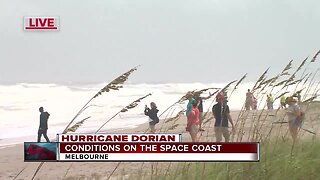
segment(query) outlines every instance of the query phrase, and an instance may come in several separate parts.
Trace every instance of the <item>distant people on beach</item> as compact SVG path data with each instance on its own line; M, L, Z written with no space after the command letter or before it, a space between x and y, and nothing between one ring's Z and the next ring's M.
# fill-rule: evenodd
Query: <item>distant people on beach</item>
M296 140L298 133L298 129L301 127L302 123L302 114L299 105L297 105L297 103L298 101L292 97L287 97L286 100L287 105L288 103L288 107L286 113L288 117L289 129L291 135L294 141L295 140Z
M281 109L285 109L286 107L286 97L285 96L281 96L280 99L280 107Z
M299 91L297 95L298 100L299 104L301 101L301 95Z
M156 129L155 131L155 126L158 122L159 124L159 118L157 114L160 111L157 108L156 104L153 102L151 102L150 105L151 109L146 105L145 104L145 109L144 111L145 115L149 116L149 123L150 133L155 133Z
M40 123L38 131L38 135L37 142L41 142L41 139L42 135L43 135L47 142L51 142L50 141L47 135L48 125L48 119L50 115L48 112L44 112L44 108L42 107L39 108L40 116Z
M301 101L301 96L300 92L298 92L294 94L293 97L296 97L298 101L299 104Z
M245 107L247 111L251 109L252 109L253 105L253 95L250 90L249 88L246 94L246 96Z
M197 135L199 131L199 122L200 122L199 118L199 114L198 103L197 101L193 101L192 103L192 107L191 107L190 111L187 116L187 123L186 132L187 130L190 134L193 143L194 142L198 142L198 135Z
M223 94L219 93L218 93L216 97L216 100L217 104L215 104L212 108L213 115L215 119L214 129L217 143L222 141L222 134L226 142L229 142L229 138L230 136L228 128L228 122L230 122L232 126L232 130L234 133L234 125L230 114L230 110L228 105L224 103L224 98Z
M267 101L266 99L267 103L267 108L268 110L272 110L273 109L273 105L274 101L272 95L270 94L268 95L267 96Z

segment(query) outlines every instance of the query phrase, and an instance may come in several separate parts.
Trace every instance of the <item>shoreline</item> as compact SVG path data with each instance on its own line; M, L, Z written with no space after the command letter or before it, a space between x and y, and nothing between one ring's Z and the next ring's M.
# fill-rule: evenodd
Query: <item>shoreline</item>
M41 169L38 173L35 179L93 179L98 176L98 179L104 179L112 174L112 179L119 179L119 177L132 176L136 175L141 170L142 166L144 170L152 167L152 163L138 162L79 162L75 163L69 162L52 162L48 163L44 163ZM1 158L0 159L0 179L13 179L20 171L21 173L17 179L31 179L39 164L39 162L23 162L23 144L18 144L13 146L0 149ZM273 132L269 138L278 141L290 142L290 137L287 133L288 129L288 125L272 125L272 122L282 118L284 111L280 111L274 116L269 116L270 113L274 114L275 111L264 111L260 123L261 127L260 132L263 136L267 136L271 128ZM161 128L161 132L172 133L182 133L182 142L192 142L189 133L185 131L186 123L187 123L185 115L184 115L175 121L166 122L166 124L162 118L156 127L158 133ZM235 124L237 124L236 134L230 134L233 141L249 142L252 141L251 135L253 131L253 126L256 122L256 118L253 111L245 113L247 117L245 125L242 127L244 136L240 141L238 138L238 132L241 128L241 122L235 122L239 114L239 111L231 111L231 115ZM214 120L207 121L207 118L204 122L203 127L206 131L199 132L200 138L200 142L215 142L214 124ZM107 133L145 133L149 126L147 122L131 129L115 130ZM320 127L320 121L315 120L304 123L304 128L314 131L318 134L320 133L320 129L316 127ZM299 135L302 141L304 141L314 136L302 130ZM160 163L159 166L164 167L169 163ZM312 116L316 117L318 115L309 112ZM210 112L208 118L212 117ZM254 113L260 113L260 110ZM234 141L232 138L234 136L235 137Z
M23 146L23 142L19 143L5 146L0 146L0 179L11 179L15 178L18 173L22 171L18 178L19 179L31 179L39 163L37 162L24 162ZM39 173L36 178L37 179L47 178L50 177L50 179L62 179L67 178L70 176L83 176L87 173L83 169L89 169L89 171L93 173L90 174L95 174L97 169L95 166L101 167L100 168L99 172L105 174L106 172L100 172L104 169L103 167L107 166L110 171L107 172L110 173L111 169L115 167L117 163L115 162L81 162L77 163L77 167L73 167L70 169L67 177L63 177L66 173L67 169L71 167L72 162L48 162L50 163L45 163L45 165ZM107 133L143 133L149 126L148 122L143 124L137 125L137 127L129 129L115 129ZM158 124L162 124L163 120L162 118ZM105 131L100 133L106 133Z
M31 135L18 137L10 138L4 138L0 139L0 150L1 149L6 147L7 146L21 145L25 142L34 142L32 141L23 141L25 139L35 139L36 141L37 135L35 131L35 135L29 136ZM129 128L116 128L110 129L109 128L110 132L99 132L102 133L115 133L117 132L121 133L123 131L134 129L138 129L140 126L144 127L146 123L145 123L134 125L136 127L132 128L128 127ZM55 142L56 138L57 137L50 136L52 137L51 139L49 135L48 136L51 142ZM94 134L94 131L90 131L92 132L80 132L78 133L85 134ZM42 142L45 142L43 138L42 136ZM22 140L19 142L15 142L20 140L18 139ZM5 141L3 142L1 142L1 141ZM108 131L107 129L106 131ZM77 133L76 131L75 133ZM147 120L146 121L147 123Z

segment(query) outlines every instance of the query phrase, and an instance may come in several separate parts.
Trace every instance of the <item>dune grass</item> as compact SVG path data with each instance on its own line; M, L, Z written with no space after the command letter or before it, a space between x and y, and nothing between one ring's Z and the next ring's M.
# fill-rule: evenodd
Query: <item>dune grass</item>
M273 125L266 136L262 134L263 129L269 128L265 124L271 112L263 110L250 112L244 111L244 105L239 114L235 125L238 133L232 135L232 141L240 142L245 141L261 141L260 152L260 162L240 163L225 163L227 162L205 163L201 162L197 163L192 163L188 162L182 163L141 163L140 169L135 172L128 171L124 166L119 166L125 163L119 162L108 177L96 173L89 176L83 176L71 177L67 176L70 166L65 175L65 179L153 179L236 179L309 179L319 179L320 175L320 142L313 141L304 139L297 143L290 141L286 141L287 133L280 138L281 127L277 132L273 131ZM268 69L258 78L252 90L258 100L262 103L264 94L274 94L278 99L281 95L286 94L289 86L296 85L295 89L290 95L296 94L296 88L303 86L305 89L305 83L310 82L307 86L307 91L303 97L303 102L307 103L304 111L311 110L316 104L311 103L318 95L318 85L320 84L315 77L315 72L312 79L301 85L303 78L295 80L296 75L303 67L307 70L304 66L308 58L302 61L298 67L293 73L288 73L292 66L292 59L280 73L275 76L267 77ZM165 110L160 116L167 112L167 116L163 122L161 127L160 132L166 132L174 130L178 126L176 118L172 119L171 127L161 130L168 117L172 117L174 111L171 111L175 105L186 100L186 95ZM119 86L107 86L99 91L83 108L85 108L90 101L104 92L108 92L109 89L118 90L126 80L129 75L137 69L133 69L119 77L119 82L115 80L114 84L119 84ZM219 91L223 92L227 91L230 85L236 82L236 80L231 82ZM309 99L305 100L310 93L311 89L316 83L317 85L312 95ZM235 86L230 95L231 96L233 92L246 76L245 74ZM82 108L68 126L72 123L77 116L85 110ZM212 120L203 123L211 127L212 125ZM245 127L249 122L247 121L251 121L249 132ZM273 92L277 86L283 86L277 92ZM320 50L309 63L313 63ZM208 88L199 91L200 95L203 91L216 88ZM38 168L33 177L34 178L42 164ZM304 71L301 77L307 77ZM213 103L210 104L208 111L209 111ZM270 137L271 131L274 136ZM272 115L276 117L278 110L276 114ZM190 92L196 93L194 90ZM320 109L317 105L316 109ZM247 130L247 134L243 133ZM207 139L209 135L207 132Z
M298 179L318 179L320 176L320 141L315 142L309 141L296 143L291 154L291 151L293 143L288 141L288 142L275 143L273 140L260 146L260 162L236 163L232 162L228 163L225 162L221 163L181 163L173 164L168 172L161 171L156 175L151 176L146 176L142 179L166 179L170 180L181 179L181 180L188 179L228 179L232 180L235 179L239 180L256 179L289 179L293 180ZM129 179L141 179L141 175L134 175Z

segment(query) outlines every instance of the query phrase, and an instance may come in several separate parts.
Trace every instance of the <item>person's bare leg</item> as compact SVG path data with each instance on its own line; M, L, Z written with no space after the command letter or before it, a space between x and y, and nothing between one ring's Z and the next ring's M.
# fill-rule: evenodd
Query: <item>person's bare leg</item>
M190 131L189 133L191 138L192 142L195 142L196 139L195 138L194 133Z
M152 131L154 134L156 131L155 126L153 126Z
M149 126L150 130L150 133L154 134L155 132L155 126Z
M198 142L198 137L197 133L194 133L193 136L193 142Z
M289 130L292 137L294 141L296 140L297 136L297 131L298 129L294 127L289 126Z

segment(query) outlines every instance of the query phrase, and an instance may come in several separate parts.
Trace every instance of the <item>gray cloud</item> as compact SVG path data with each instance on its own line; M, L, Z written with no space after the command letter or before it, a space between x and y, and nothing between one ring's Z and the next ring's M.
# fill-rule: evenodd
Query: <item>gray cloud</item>
M54 1L42 0L29 1L17 0L2 0L0 9L0 83L33 82L79 82L84 83L109 81L119 74L138 64L142 65L141 69L130 79L133 82L223 82L238 78L248 71L250 80L254 80L263 71L271 65L271 72L278 73L291 58L299 61L319 50L320 14L320 2L315 0L297 1L284 0L280 1L262 1L246 0L242 1L220 0L211 1L205 0L198 1L176 0L153 1L147 0L122 0L104 1L94 0L88 1L72 0L66 1L58 0ZM22 27L23 16L36 16L40 15L60 15L61 31L57 32L23 32Z

